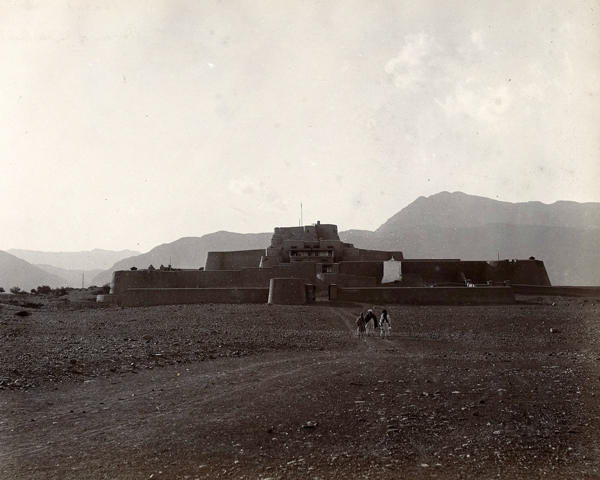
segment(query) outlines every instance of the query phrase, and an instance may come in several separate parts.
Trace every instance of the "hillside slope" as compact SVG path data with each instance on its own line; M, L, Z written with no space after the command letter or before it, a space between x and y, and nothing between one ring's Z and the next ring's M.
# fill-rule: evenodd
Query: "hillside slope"
M49 273L15 256L0 250L0 287L2 287L8 292L10 288L17 286L26 291L36 288L41 285L47 285L53 288L67 286L69 282L60 276Z
M91 270L72 270L55 267L51 265L38 264L33 266L35 266L47 272L58 276L66 280L67 282L65 286L76 288L82 288L82 279L84 288L94 285L91 280L104 270L99 269Z
M368 234L362 230L358 235L356 231L340 232L341 239L358 247L385 250L402 250L405 259L458 258L464 260L527 259L531 256L544 261L548 274L553 285L600 285L600 229L586 230L572 228L523 225L491 224L470 228L448 228L436 226L407 227L395 232L382 233L378 231Z
M270 244L272 233L244 234L220 231L199 237L185 237L171 243L160 245L146 253L124 259L118 262L109 269L96 276L92 281L94 285L102 285L111 281L113 271L130 269L131 267L146 268L151 264L155 267L171 265L175 268L197 268L204 267L208 251L228 251L267 248Z
M68 270L105 270L117 262L121 259L141 254L139 252L131 250L115 251L98 249L94 249L90 251L70 252L49 252L15 249L11 249L6 252L32 264L50 265L56 267Z
M525 259L533 256L544 261L551 281L555 285L600 285L600 203L558 202L548 205L539 202L509 203L457 192L444 192L428 197L420 197L393 216L374 232L363 230L340 231L340 239L360 248L403 251L405 258L459 258L465 260ZM189 237L159 246L147 253L122 260L92 280L94 284L101 285L111 280L112 271L128 269L132 267L145 268L152 264L156 267L169 264L181 268L198 268L204 265L207 252L266 248L270 243L272 233L242 234L227 232L217 232L200 237Z
M600 229L600 203L581 203L561 201L551 204L536 202L511 203L465 194L461 192L442 192L428 197L420 197L385 222L376 232L381 233L396 232L400 229L411 227L432 225L449 228L472 227L490 224L530 225L563 227L581 229Z

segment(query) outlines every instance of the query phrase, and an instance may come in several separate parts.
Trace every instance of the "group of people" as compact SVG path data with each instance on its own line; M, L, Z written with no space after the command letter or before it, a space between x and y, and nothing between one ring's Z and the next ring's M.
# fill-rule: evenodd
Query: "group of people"
M357 331L357 335L360 339L364 336L373 336L376 334L376 330L379 328L381 338L389 338L389 333L391 329L391 321L386 309L382 309L382 313L379 319L377 317L370 308L365 316L362 311L356 321Z

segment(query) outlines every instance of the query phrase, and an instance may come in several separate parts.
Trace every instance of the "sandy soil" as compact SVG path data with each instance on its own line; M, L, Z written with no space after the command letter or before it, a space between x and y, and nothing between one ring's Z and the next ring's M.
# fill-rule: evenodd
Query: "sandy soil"
M599 300L522 298L518 305L497 307L388 307L393 323L391 339L356 339L354 321L359 311L374 306L320 304L315 306L199 305L144 308L92 308L93 302L35 308L4 305L0 312L0 479L54 479L346 478L600 479L600 304Z

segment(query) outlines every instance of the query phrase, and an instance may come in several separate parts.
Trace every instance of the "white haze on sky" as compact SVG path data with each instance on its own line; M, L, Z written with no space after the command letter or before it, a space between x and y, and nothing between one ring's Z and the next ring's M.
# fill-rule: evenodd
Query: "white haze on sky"
M510 202L571 200L581 202L600 202L600 33L598 0L356 1L231 1L143 0L95 1L26 0L0 3L0 247L53 251L77 251L95 248L148 250L160 244L216 231L269 232L276 226L298 225L302 201L305 222L337 223L341 229L374 229L418 197L445 191L460 191Z

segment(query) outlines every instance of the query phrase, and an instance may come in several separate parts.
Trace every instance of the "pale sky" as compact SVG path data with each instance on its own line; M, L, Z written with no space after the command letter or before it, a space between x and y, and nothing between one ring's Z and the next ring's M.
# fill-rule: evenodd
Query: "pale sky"
M51 251L78 251L96 248L148 250L160 244L222 230L244 233L272 231L273 227L298 225L302 202L304 223L337 223L340 229L375 229L418 197L454 190L510 202L567 200L600 203L600 5L597 0L355 1L226 1L149 0L89 1L2 1L0 5L0 251L12 248Z

